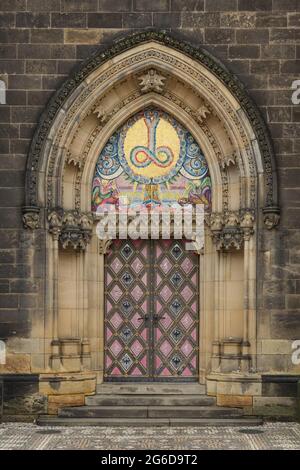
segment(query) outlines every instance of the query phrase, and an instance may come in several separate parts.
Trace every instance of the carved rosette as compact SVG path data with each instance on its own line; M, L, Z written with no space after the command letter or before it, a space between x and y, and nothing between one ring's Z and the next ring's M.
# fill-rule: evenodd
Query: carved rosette
M218 251L240 250L243 246L245 241L249 241L254 232L253 228L255 219L254 211L250 209L243 209L240 211L228 211L223 214L219 213L211 213L209 224L212 237Z
M85 250L91 239L92 234L93 220L92 215L83 213L76 210L66 210L58 209L50 211L48 218L49 226L49 231L53 236L53 238L59 240L61 246L65 249L69 247L77 251Z
M24 206L22 209L23 217L22 215L23 225L25 229L27 229L34 230L39 228L40 226L40 208L35 206Z
M151 69L144 73L145 74L139 76L138 79L141 92L142 93L154 92L158 93L162 93L164 89L166 78L166 77L162 75L157 71L155 69Z

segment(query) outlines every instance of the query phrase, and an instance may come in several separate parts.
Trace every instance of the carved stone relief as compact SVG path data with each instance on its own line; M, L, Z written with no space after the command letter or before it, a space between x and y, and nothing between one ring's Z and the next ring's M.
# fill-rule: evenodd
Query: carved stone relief
M48 216L49 230L55 240L59 240L60 244L64 249L70 247L75 250L85 250L91 239L93 224L93 218L91 214L85 214L75 210L67 211L60 209L50 211Z

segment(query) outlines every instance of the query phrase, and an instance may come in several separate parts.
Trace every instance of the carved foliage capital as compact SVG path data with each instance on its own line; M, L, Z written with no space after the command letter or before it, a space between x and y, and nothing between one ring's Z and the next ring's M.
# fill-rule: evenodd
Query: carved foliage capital
M52 233L54 239L58 239L63 249L70 247L76 250L85 250L92 236L93 219L90 214L86 214L76 210L65 210L59 209L50 211L48 218L49 226L49 232Z
M243 209L239 211L228 211L224 213L212 213L210 217L209 224L213 240L216 246L217 250L222 250L227 251L233 249L239 250L243 247L244 241L248 241L254 232L254 227L255 215L253 209Z

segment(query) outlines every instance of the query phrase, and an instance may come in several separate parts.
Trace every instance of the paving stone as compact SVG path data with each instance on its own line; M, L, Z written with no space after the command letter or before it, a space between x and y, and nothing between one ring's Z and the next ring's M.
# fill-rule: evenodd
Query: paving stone
M246 426L213 426L187 427L178 420L173 420L172 426L168 426L162 421L159 431L150 425L146 427L121 427L117 426L89 427L57 427L47 426L42 428L33 424L23 423L0 423L0 450L59 450L68 449L115 450L137 449L152 450L187 450L196 449L203 450L207 449L232 450L300 450L300 423L266 423L262 426L253 426L250 419Z

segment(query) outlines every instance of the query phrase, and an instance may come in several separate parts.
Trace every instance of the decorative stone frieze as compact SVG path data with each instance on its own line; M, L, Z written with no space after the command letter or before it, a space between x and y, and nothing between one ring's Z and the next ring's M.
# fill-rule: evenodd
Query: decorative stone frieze
M49 226L49 231L55 239L58 239L63 249L70 247L76 250L85 250L87 245L90 241L92 235L93 219L92 215L81 213L76 210L65 211L61 209L50 211L48 218Z
M40 226L40 209L39 207L31 206L26 206L22 208L23 218L22 216L23 224L24 228L34 230L39 228Z

